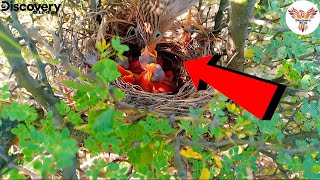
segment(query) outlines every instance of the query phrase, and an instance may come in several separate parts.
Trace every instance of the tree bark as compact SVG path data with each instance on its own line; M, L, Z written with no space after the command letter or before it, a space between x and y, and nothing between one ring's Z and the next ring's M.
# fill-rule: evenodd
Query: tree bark
M244 69L244 60L245 62L244 55L245 41L247 37L248 31L247 33L247 29L249 25L249 21L253 16L253 12L256 1L257 0L249 0L245 1L240 2L242 3L232 1L231 4L231 11L229 29L230 27L231 36L235 50L237 53L234 57L230 62L228 66L231 69L236 70L242 72Z
M58 129L61 125L62 118L61 117L58 110L56 109L55 104L59 102L58 98L46 91L45 86L44 86L31 76L27 68L27 66L21 54L21 47L18 43L16 38L12 34L4 25L0 19L0 38L1 36L0 46L8 60L16 79L18 86L25 88L29 92L30 92L37 102L38 102L44 107L50 111L52 111L54 115L55 124Z

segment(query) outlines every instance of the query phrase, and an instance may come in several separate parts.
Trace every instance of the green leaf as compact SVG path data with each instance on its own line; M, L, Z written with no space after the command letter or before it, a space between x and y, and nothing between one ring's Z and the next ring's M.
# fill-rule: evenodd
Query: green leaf
M116 36L112 37L111 43L113 48L117 51L123 52L125 51L129 51L129 47L127 45L123 45L122 46L121 41L119 36Z
M25 176L19 174L19 170L15 169L13 169L8 172L10 178L8 179L20 179L18 180L22 179L26 179Z
M119 164L117 163L109 163L107 167L107 170L110 171L117 171L119 168Z
M55 105L58 110L60 114L60 115L64 116L69 113L71 109L70 108L64 101L60 101L60 103L58 103Z
M170 125L168 120L164 120L162 119L160 120L159 121L159 129L161 133L165 134L169 134L172 130L172 129Z
M68 128L64 128L61 132L62 137L67 138L70 136L70 130Z
M320 173L320 165L318 164L316 164L311 167L311 171L314 173Z
M107 135L113 132L113 123L115 119L114 110L110 109L107 110L103 112L98 116L97 116L96 120L93 124L93 131L100 134Z
M296 35L292 32L288 32L284 33L284 39L283 43L287 46L289 47L297 45L295 46L297 46L301 44L301 43L297 35Z
M91 153L95 154L99 154L100 153L100 149L96 142L95 141L92 137L88 137L84 142L85 142L85 147L89 149Z
M269 134L270 134L270 135L275 133L277 130L276 126L275 125L272 121L261 121L257 123L260 125L259 129L260 129L262 133Z
M99 176L100 172L101 173L99 169L98 169L93 166L92 165L89 169L89 170L86 171L86 176L91 176L92 178L92 179L96 180Z
M112 82L116 80L121 75L118 71L116 62L110 59L104 59L106 60L101 60L96 63L93 65L92 70L97 73L97 74L101 79L106 81L107 82Z
M123 100L126 96L126 95L121 89L117 88L115 88L114 91L114 95L117 100Z
M306 75L305 74L301 80L301 84L302 88L306 89L310 84L311 82L311 76L307 74Z
M2 87L2 93L6 93L5 92L9 91L9 86L10 85L6 84Z
M276 135L276 137L279 143L281 144L282 143L282 139L285 137L283 133L280 131L278 131Z
M77 112L72 111L71 110L67 116L67 121L68 121L77 126L80 125L80 124L82 121L81 115L76 113Z
M297 61L293 66L296 71L300 74L301 74L303 70L302 65L300 61Z
M96 44L96 48L98 49L100 53L104 51L104 47L103 49L101 41L98 41Z
M258 46L254 46L253 48L254 52L254 59L253 57L254 62L260 63L262 59L263 59L267 56L264 55L263 49Z
M196 118L200 118L202 114L202 109L201 108L197 109L192 108L194 107L189 107L190 115L191 117Z
M287 57L287 50L286 46L283 46L278 49L277 50L277 57L280 59L285 59L283 58Z
M8 84L5 84L2 88L1 92L0 93L0 99L8 99L11 97L11 93L10 95L9 90L10 88Z
M214 127L210 129L211 134L213 134L215 138L220 138L222 135L222 129L219 127Z
M34 168L39 170L40 168L41 170L42 165L43 164L39 161L35 161L33 165Z
M303 167L304 177L308 179L319 179L320 177L319 165L319 161L316 161L316 160L309 157L307 157L303 162Z
M62 83L70 87L78 90L87 92L89 91L93 91L93 89L88 85L78 83L73 81L67 80L63 80Z
M129 150L128 154L129 160L133 165L145 165L151 163L153 159L153 152L149 145L143 147L139 146L130 150ZM144 172L139 172L142 173Z

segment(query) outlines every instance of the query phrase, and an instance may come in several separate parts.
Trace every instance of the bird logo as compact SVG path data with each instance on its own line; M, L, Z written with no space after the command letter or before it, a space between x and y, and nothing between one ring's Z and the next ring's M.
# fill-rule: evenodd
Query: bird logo
M286 22L290 30L297 34L301 35L305 35L309 34L313 32L318 28L320 21L320 17L319 10L316 4L306 0L299 0L290 5L287 10L286 15Z
M294 8L293 8L290 10L288 10L289 13L294 20L299 23L298 28L301 32L303 32L308 29L308 24L315 16L318 12L319 11L312 7L306 12L302 10L298 10Z

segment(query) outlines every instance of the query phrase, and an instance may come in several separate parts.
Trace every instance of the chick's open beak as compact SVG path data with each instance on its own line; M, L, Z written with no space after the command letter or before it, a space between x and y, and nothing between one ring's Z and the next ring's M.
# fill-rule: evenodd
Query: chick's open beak
M142 51L141 56L150 57L155 58L156 60L157 56L157 53L155 49L155 47L150 46L146 46Z
M158 62L157 61L157 52L155 50L155 45L154 47L146 46L142 51L140 58L139 56L139 61L141 65L142 69L146 69L146 65L149 64Z

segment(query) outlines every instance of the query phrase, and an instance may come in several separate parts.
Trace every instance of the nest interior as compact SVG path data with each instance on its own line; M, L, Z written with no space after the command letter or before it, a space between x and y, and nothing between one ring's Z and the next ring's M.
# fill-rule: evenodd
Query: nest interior
M209 34L204 35L195 31L186 32L183 28L184 19L176 21L167 34L157 46L158 55L163 56L165 64L170 64L170 68L174 72L175 78L175 84L180 88L177 94L155 94L143 91L138 85L134 85L125 82L120 78L114 83L126 93L126 97L124 101L141 109L149 109L165 115L184 116L189 115L189 107L198 108L203 107L212 99L214 90L210 87L203 91L197 91L194 86L183 64L184 61L211 54L218 51L216 42L210 40ZM118 5L105 5L94 12L88 13L80 17L74 17L75 25L70 25L65 24L65 34L68 45L72 51L72 55L70 63L82 70L87 69L91 59L98 59L98 54L95 48L96 42L102 39L109 41L114 36L120 36L122 43L128 45L131 50L124 55L131 57L138 57L144 44L142 38L135 30L136 26L135 20L134 9L131 4L126 3L126 1L119 1ZM182 33L190 33L191 38L187 41L182 41ZM102 19L101 22L97 22L97 19ZM220 50L223 45L220 44Z

